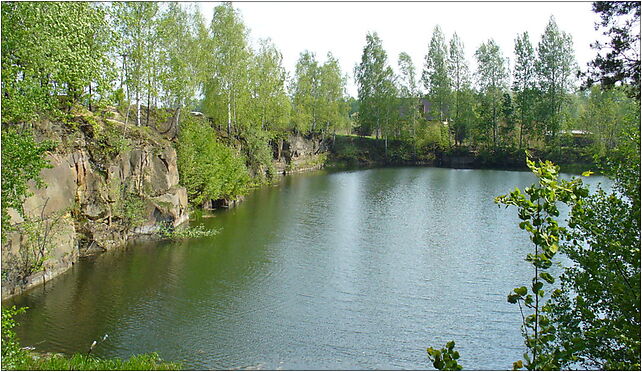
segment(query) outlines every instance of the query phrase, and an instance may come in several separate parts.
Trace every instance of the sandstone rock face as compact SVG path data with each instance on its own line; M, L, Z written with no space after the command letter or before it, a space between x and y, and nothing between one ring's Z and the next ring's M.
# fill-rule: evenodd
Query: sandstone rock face
M139 138L131 139L129 148L113 156L96 156L88 145L93 139L77 135L74 145L49 156L51 168L42 170L41 175L45 187L38 189L34 182L30 186L31 195L26 199L23 206L25 219L14 211L10 211L11 220L14 225L12 232L8 233L2 247L3 271L2 298L7 297L39 284L63 272L74 264L80 256L110 249L124 245L129 238L142 234L151 234L157 231L161 223L176 226L188 220L187 192L179 183L176 151L167 140L147 141ZM41 270L25 275L30 270L24 269L28 256L38 250L45 251ZM48 123L46 135L66 144L72 142L68 138L54 137L56 133Z

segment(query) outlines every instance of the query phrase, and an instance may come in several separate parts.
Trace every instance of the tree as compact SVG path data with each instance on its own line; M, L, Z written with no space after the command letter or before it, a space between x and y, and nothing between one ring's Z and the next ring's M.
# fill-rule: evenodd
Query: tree
M401 52L398 58L398 65L400 73L397 81L400 101L400 112L402 121L407 123L408 130L411 137L415 137L418 124L421 118L421 113L419 109L420 95L417 84L414 65L410 56L406 52Z
M240 130L239 126L248 125L249 93L249 71L251 52L248 46L248 32L238 11L234 9L231 3L227 2L215 7L211 24L212 50L211 50L209 78L205 91L205 105L207 113L218 124L227 123L227 131L230 135L234 130Z
M497 43L491 39L479 47L475 54L478 66L477 71L477 79L481 97L480 108L481 130L490 130L493 147L497 147L498 143L498 134L499 120L502 106L503 94L506 90L508 77L506 62Z
M251 74L250 76L253 104L257 123L260 123L261 130L284 130L288 123L290 111L290 103L285 90L285 83L287 78L287 74L282 64L282 55L268 38L260 41L259 49L252 60Z
M559 209L558 204L562 202L577 210L582 208L582 199L588 195L588 189L583 186L580 178L569 181L559 179L559 168L548 161L536 163L527 158L527 165L538 178L538 183L526 188L523 192L516 188L513 192L496 198L496 203L508 206L517 206L520 220L519 228L527 231L534 246L532 253L527 254L526 259L533 267L534 274L529 288L522 286L514 289L508 297L508 303L518 303L522 317L522 330L528 352L524 354L525 362L521 360L514 363L514 369L525 367L530 370L551 370L559 369L558 360L547 352L547 347L555 337L555 330L547 313L548 306L544 306L543 301L547 291L543 290L545 283L553 284L555 279L547 270L553 265L552 259L558 251L566 229L558 224ZM531 313L524 314L524 310Z
M233 199L240 195L246 190L249 178L244 159L228 147L219 142L212 129L205 121L190 117L186 117L183 121L177 144L178 166L181 184L186 187L190 202L194 205L201 205L209 200L226 199Z
M427 98L432 104L434 114L441 121L447 121L449 118L449 108L451 89L451 80L448 71L448 48L445 41L445 38L439 26L435 26L429 46L428 52L425 58L425 63L424 70L422 74L422 80L427 93Z
M291 87L294 116L294 127L295 131L300 132L314 131L318 120L318 85L319 65L313 52L305 51L301 53L296 65L294 81L292 83Z
M456 33L451 37L448 59L448 72L452 87L452 99L453 107L451 113L451 126L455 140L455 144L461 145L467 135L468 129L471 123L471 118L472 106L470 102L466 102L467 95L470 96L470 75L468 66L465 57L463 44Z
M196 12L190 13L182 8L180 3L170 3L168 7L161 15L159 22L159 30L160 58L159 63L162 67L159 78L167 107L172 107L176 110L174 125L178 125L180 118L181 108L193 99L201 82L198 73L198 50L201 46L196 38L199 20Z
M635 117L635 113L639 107L639 102L626 96L628 92L622 87L614 87L608 90L603 90L598 86L593 86L590 91L586 108L580 117L582 128L590 134L594 141L595 153L601 156L603 156L623 142L630 140L624 129L631 125L631 119Z
M366 37L366 44L363 50L361 61L355 68L355 78L357 83L360 108L359 115L359 131L363 134L369 134L374 131L377 137L383 134L385 124L390 122L391 117L387 114L392 114L391 104L396 95L394 83L394 75L392 70L387 61L387 54L383 48L381 40L375 31L375 33L368 33Z
M573 89L573 79L577 70L575 61L572 38L569 34L560 31L553 17L551 16L537 49L537 58L536 65L542 97L542 120L545 124L545 135L553 140L561 128L563 117L563 111L567 101L567 94Z
M112 64L106 54L110 44L112 34L108 31L105 11L102 6L84 2L73 3L64 2L41 3L37 2L2 2L2 91L3 95L2 116L2 123L28 122L44 114L57 113L60 106L59 96L64 96L69 108L82 99L86 88L91 93L92 83L104 88L110 84Z
M502 102L501 117L503 124L500 128L499 133L502 140L503 145L511 146L514 144L510 141L511 135L514 130L515 118L515 110L513 100L509 92L505 92L502 98Z
M328 53L326 61L321 67L318 75L319 79L318 90L319 88L319 122L324 125L321 130L323 134L334 132L339 128L344 127L347 120L347 106L345 100L345 90L346 80L341 71L338 60L330 53Z
M113 5L113 14L114 26L120 37L118 44L118 53L123 59L125 82L127 89L127 101L128 107L126 115L126 121L129 117L129 107L133 93L136 104L136 125L141 126L141 102L146 93L148 93L148 102L154 89L152 82L152 70L157 51L156 45L157 31L157 15L159 11L158 3L150 2L117 2Z
M3 235L9 228L9 218L8 209L12 207L19 215L24 216L23 207L23 202L31 194L28 190L28 181L33 180L38 187L44 186L40 177L41 170L50 166L45 157L47 151L54 149L51 142L37 143L30 132L11 127L2 130L2 141L1 206L2 229Z
M593 2L593 11L601 16L600 26L607 29L602 32L611 39L605 44L596 41L591 47L599 50L597 57L589 63L589 70L585 86L589 86L599 81L601 86L606 88L619 84L630 85L629 95L640 100L640 34L639 30L640 8L640 2L634 1L622 1L620 2ZM606 55L600 54L606 50Z
M528 32L524 32L515 39L515 47L514 51L516 59L513 77L513 84L512 89L515 96L515 115L519 126L518 143L518 147L522 149L524 134L534 134L534 129L538 96L537 83L537 72L535 68L535 51L530 41Z

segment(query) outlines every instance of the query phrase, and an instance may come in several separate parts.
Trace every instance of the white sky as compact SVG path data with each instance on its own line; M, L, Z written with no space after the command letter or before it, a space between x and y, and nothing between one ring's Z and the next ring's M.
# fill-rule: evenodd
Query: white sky
M425 57L434 26L439 24L448 42L455 31L463 41L465 52L471 71L475 70L474 50L483 42L493 37L513 66L514 40L518 34L527 30L535 49L550 16L554 16L560 29L572 35L578 64L583 71L587 63L594 58L596 52L590 48L590 44L601 37L600 31L595 31L594 24L599 18L591 9L591 2L445 2L405 3L397 2L375 3L352 2L314 3L233 2L234 7L240 11L254 44L260 38L271 38L283 55L285 69L292 75L300 53L306 49L315 53L318 61L324 61L328 50L338 59L344 73L348 75L348 94L356 97L357 91L353 78L354 66L360 61L367 31L376 31L382 40L390 64L397 72L397 61L399 53L404 51L410 55L415 65L417 78L421 76ZM216 2L200 2L199 6L209 26Z

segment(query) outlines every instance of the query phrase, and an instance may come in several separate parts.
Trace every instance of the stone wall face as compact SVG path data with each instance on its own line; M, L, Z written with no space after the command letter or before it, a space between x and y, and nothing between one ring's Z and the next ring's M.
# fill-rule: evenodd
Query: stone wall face
M154 141L132 140L131 149L123 151L111 158L93 156L86 143L91 140L80 136L73 147L50 155L49 160L52 167L41 171L41 177L46 187L38 189L33 181L30 186L31 195L23 203L24 219L12 210L10 214L14 229L6 235L2 245L2 299L11 296L41 283L67 270L83 255L103 251L124 245L132 237L156 232L161 223L176 226L189 219L186 189L179 185L176 152L169 141ZM129 226L119 214L124 202L122 196L124 192L137 198L142 206L140 219L135 227ZM25 276L28 252L46 249L41 270Z
M305 138L299 135L290 135L287 140L282 143L282 147L280 152L276 151L281 155L275 159L275 166L278 173L286 174L306 171L310 170L319 169L323 166L328 149L327 141L320 138Z

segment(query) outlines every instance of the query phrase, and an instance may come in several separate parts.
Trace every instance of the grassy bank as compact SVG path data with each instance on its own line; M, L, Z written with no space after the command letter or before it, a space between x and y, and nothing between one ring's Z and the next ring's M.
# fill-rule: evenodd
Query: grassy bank
M33 352L22 347L14 330L17 323L14 319L15 315L25 312L24 308L18 309L14 308L2 309L2 370L105 370L179 370L183 368L180 363L165 362L155 353L135 355L125 360L117 358L107 359L98 358L89 353L85 354L77 353L70 356L59 354L45 354Z

